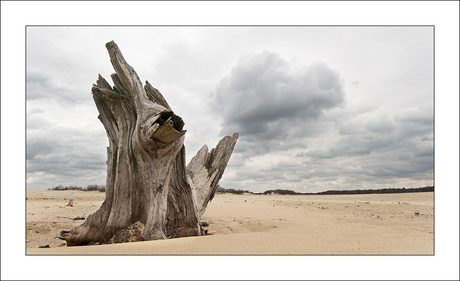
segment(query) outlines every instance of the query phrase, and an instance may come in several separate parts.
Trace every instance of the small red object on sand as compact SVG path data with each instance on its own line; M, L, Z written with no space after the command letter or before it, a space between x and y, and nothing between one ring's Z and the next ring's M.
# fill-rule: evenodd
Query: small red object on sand
M207 234L210 235L214 234L217 232L215 231L208 231Z

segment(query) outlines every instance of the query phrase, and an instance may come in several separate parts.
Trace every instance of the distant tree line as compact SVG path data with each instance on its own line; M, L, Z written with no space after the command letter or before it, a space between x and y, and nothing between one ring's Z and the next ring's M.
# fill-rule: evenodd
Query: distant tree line
M433 192L434 190L434 186L424 186L426 187L412 188L388 188L380 189L350 190L330 190L322 192L316 193L317 194L372 194L393 193L403 193L424 192Z
M382 189L346 190L330 190L321 192L313 193L302 193L287 189L283 189L267 190L261 193L255 193L247 190L233 189L226 189L218 186L217 193L242 194L246 193L258 195L268 195L272 194L287 195L325 195L348 194L371 194L394 193L400 193L423 192L434 192L434 186L428 186L416 188L386 188ZM50 190L68 190L91 191L95 191L106 192L106 185L89 185L85 188L80 187L71 185L67 186L57 185L59 186L47 189Z
M304 193L299 193L292 190L282 189L277 189L275 190L268 190L262 193L262 194L267 195L273 194L286 195L295 195L302 194Z
M434 186L428 186L416 188L386 188L382 189L346 190L330 190L321 192L313 193L302 193L291 190L283 189L268 190L261 193L256 193L245 190L226 189L218 186L217 193L224 193L239 194L248 193L258 195L268 195L272 194L287 195L323 195L346 194L371 194L394 193L400 193L423 192L434 192Z
M106 190L106 186L104 185L89 185L85 188L84 188L77 186L69 185L71 186L63 186L60 184L55 187L47 189L50 190L60 190L58 191L65 190L70 190L89 191L96 191L105 192Z
M253 193L247 190L243 190L237 189L239 190L231 189L227 189L223 188L218 185L217 193L227 193L236 194Z

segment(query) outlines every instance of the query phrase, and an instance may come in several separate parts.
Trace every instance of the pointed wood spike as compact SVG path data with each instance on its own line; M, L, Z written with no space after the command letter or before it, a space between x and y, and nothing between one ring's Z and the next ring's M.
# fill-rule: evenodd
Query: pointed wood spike
M196 190L197 202L197 208L201 218L204 213L209 202L213 199L218 187L218 183L222 177L235 145L237 141L238 133L236 133L232 136L227 136L220 140L216 147L209 152L205 144L191 160L186 169L188 175L192 181Z
M117 45L114 41L111 41L106 44L106 47L109 52L110 60L118 78L120 84L120 88L123 88L132 98L136 106L140 109L144 107L144 101L149 100L140 80L138 76L133 67L130 66L126 61Z

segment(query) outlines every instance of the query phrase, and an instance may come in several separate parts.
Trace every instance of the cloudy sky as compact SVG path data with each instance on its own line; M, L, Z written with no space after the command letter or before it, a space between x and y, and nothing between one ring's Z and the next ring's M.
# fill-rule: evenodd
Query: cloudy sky
M2 278L45 279L60 279L67 274L69 262L81 263L81 257L69 258L54 257L33 259L24 255L25 223L25 180L28 188L45 189L57 184L86 186L105 183L106 136L89 91L99 73L108 79L113 71L104 44L114 39L142 80L147 80L162 92L177 114L185 118L187 159L204 144L213 147L223 135L239 131L240 137L221 184L225 187L249 189L255 191L281 187L304 191L353 188L414 187L432 184L433 110L433 36L429 27L403 28L391 25L435 25L435 125L436 137L435 256L430 258L381 256L359 259L359 270L348 270L356 267L357 257L208 257L171 257L175 262L165 256L133 258L84 257L85 261L109 268L118 267L147 268L153 263L165 269L154 273L158 278L203 279L202 271L197 270L204 262L211 265L209 276L220 277L222 265L236 264L238 270L226 271L226 279L305 279L306 273L310 279L368 279L374 276L385 279L458 279L458 218L459 40L459 3L455 1L284 1L225 2L221 1L186 2L161 1L1 1L1 93L1 159L2 257ZM243 25L237 28L94 28L39 28L32 25L96 25ZM99 266L71 273L78 279L111 278L129 279L141 275L143 279L151 279L151 271L101 271ZM294 28L248 28L244 25L302 25ZM21 263L29 270L3 270L17 268ZM57 265L51 270L45 270L51 263ZM318 29L317 25L336 25ZM177 270L177 261L181 262L181 270ZM363 25L382 26L374 29Z
M301 192L314 192L336 189L363 189L433 186L434 30L432 26L149 26L126 27L68 26L32 26L26 27L27 117L27 187L33 189L46 189L60 184L86 187L91 184L105 184L107 137L89 90L99 74L108 79L113 71L105 45L111 39L117 43L129 64L134 67L142 82L147 80L162 92L174 111L185 120L187 163L204 144L214 147L223 136L239 132L240 136L221 183L222 187L261 192L270 189L289 189Z

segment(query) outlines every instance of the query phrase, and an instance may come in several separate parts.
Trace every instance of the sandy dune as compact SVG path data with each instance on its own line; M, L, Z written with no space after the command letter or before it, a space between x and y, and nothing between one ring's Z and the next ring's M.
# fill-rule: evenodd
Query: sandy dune
M207 229L217 231L214 235L154 241L93 246L68 247L59 245L63 242L55 238L62 229L70 229L84 221L70 219L77 217L86 217L98 209L105 197L105 193L75 191L74 207L66 206L73 191L43 191L27 190L27 221L26 254L31 255L270 255L434 255L433 193L380 194L360 195L244 195L217 194L204 215L204 219L210 223ZM51 248L37 248L48 244Z

